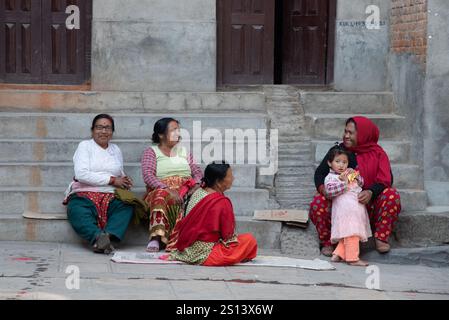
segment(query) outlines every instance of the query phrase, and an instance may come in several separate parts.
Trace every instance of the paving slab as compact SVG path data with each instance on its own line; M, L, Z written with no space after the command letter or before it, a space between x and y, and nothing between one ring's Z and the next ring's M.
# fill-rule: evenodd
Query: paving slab
M186 265L148 265L118 264L110 261L111 255L92 254L88 248L80 244L64 244L52 243L0 241L0 300L25 299L29 300L58 299L124 299L203 300L266 299L271 300L322 299L327 300L370 299L374 300L393 299L415 300L422 299L449 299L449 267L434 268L418 265L401 265L373 263L379 274L379 288L375 290L367 288L367 279L371 274L366 268L354 267L339 263L334 271L318 271L290 268L258 267L250 266L209 267ZM73 272L67 272L67 266L75 266L79 268L79 288L73 288ZM279 250L261 250L260 254L281 255ZM139 246L127 246L126 250L144 250Z

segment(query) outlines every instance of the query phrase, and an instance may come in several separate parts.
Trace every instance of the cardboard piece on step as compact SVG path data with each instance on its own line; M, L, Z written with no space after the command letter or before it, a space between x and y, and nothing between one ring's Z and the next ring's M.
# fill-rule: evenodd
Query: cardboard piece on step
M67 215L66 213L62 214L52 213L44 213L29 211L25 211L22 215L23 217L27 219L46 220L67 220Z
M255 220L263 220L284 222L288 225L304 228L307 228L308 224L309 216L307 210L283 209L276 209L274 210L255 210L253 218Z

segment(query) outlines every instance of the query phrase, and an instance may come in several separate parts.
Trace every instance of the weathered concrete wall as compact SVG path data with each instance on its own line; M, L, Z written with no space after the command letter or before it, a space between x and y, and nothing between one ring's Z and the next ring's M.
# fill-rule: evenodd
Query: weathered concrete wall
M337 7L336 35L335 54L335 68L334 85L336 90L343 91L384 91L389 90L387 62L389 49L389 22L390 0L337 0ZM366 9L370 5L377 5L380 9L380 29L376 29L370 30L364 25L366 18L370 15L365 13Z
M425 54L423 56L423 46L425 51L425 40L427 33L427 29L424 23L427 17L425 4L403 0L393 0L391 9L390 26L391 33L390 38L389 71L391 84L395 102L396 112L406 117L406 122L408 125L408 131L407 133L411 143L409 158L409 162L419 165L421 172L417 172L416 175L423 176L423 155L424 151L423 140L423 129L425 82L426 77L425 70Z
M425 71L423 67L417 64L415 55L409 54L399 54L391 53L389 59L389 67L393 93L395 102L396 112L405 116L409 131L407 133L411 139L410 162L418 165L423 166L423 128L424 106L424 95Z
M129 0L125 2L120 0L93 0L92 82L92 89L97 90L149 91L214 91L216 82L216 20L215 1L207 0Z
M424 102L425 106L424 160L424 170L427 190L430 204L436 206L449 206L449 61L448 57L449 47L449 25L447 22L449 14L449 1L445 0L428 0L428 39L427 64Z

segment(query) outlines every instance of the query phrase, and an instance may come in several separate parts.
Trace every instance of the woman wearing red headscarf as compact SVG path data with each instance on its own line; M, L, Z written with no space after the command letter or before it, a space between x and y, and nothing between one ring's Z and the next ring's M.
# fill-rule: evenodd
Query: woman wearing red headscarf
M372 121L365 117L357 116L347 120L343 140L342 147L351 152L349 159L349 168L358 169L365 182L364 190L359 194L359 202L366 205L369 214L377 249L381 254L390 251L388 240L401 209L400 196L396 189L392 188L393 182L393 176L391 170L390 162L386 153L378 144L379 134L379 129ZM316 226L322 248L321 253L329 257L332 253L333 249L330 239L331 232L331 199L344 192L344 190L336 190L326 193L324 186L324 179L329 172L328 161L329 151L315 172L315 184L318 191L311 204L309 214L312 221Z

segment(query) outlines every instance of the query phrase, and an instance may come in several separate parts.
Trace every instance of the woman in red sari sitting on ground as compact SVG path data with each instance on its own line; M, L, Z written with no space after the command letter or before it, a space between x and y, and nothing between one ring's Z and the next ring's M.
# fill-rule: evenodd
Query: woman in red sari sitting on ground
M230 199L223 195L224 191L229 189L232 185L234 178L229 164L213 162L206 167L204 174L202 187L194 192L186 208L186 215L176 226L170 241L174 249L164 259L177 260L192 264L198 264L206 266L226 266L255 259L257 252L257 241L250 233L236 236L235 231L235 217Z

